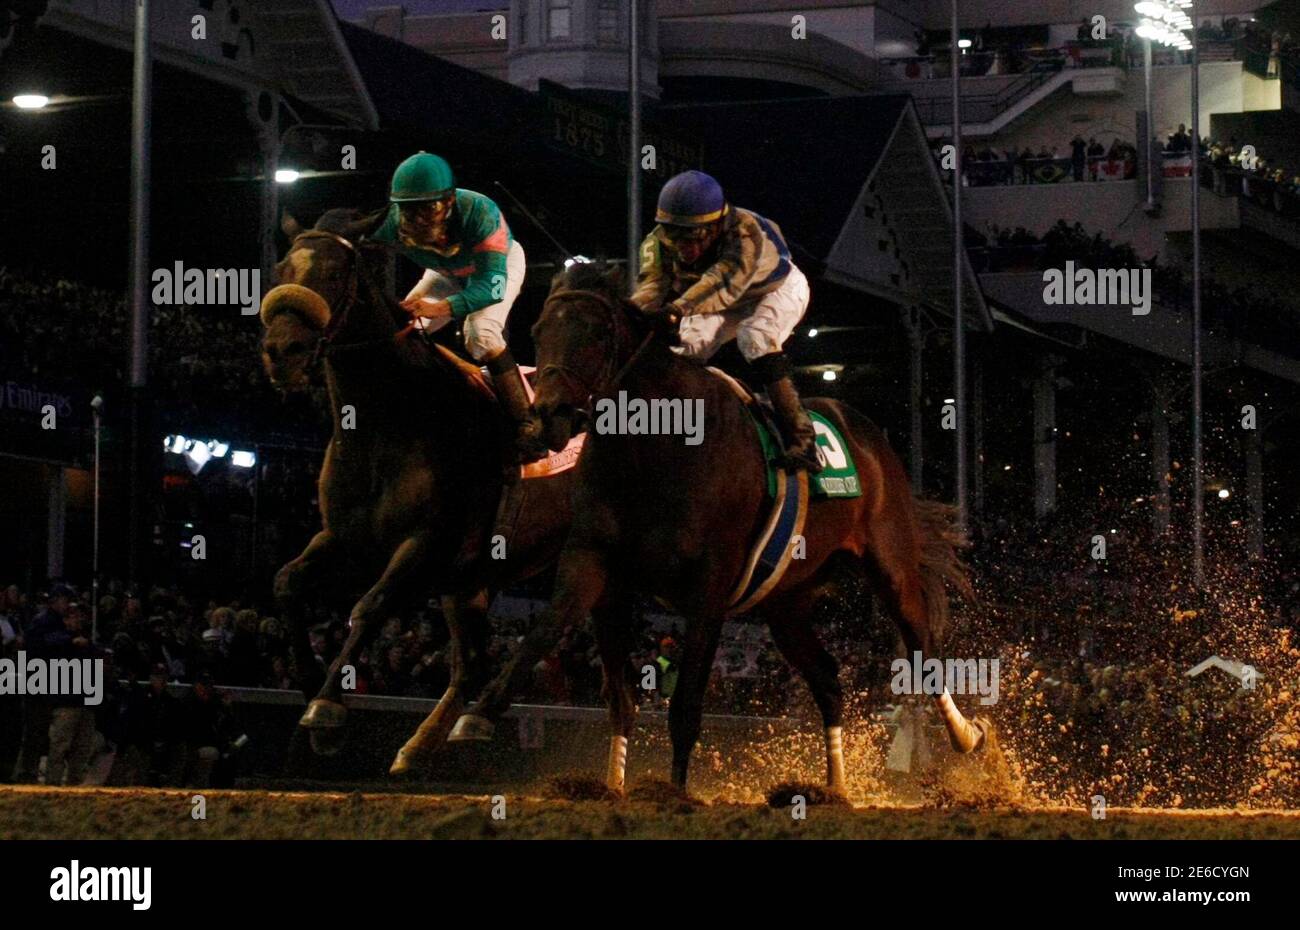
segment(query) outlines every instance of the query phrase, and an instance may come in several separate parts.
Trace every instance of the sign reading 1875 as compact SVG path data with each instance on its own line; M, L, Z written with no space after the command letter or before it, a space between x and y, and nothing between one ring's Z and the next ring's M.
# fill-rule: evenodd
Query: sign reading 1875
M548 146L618 172L626 170L628 126L627 118L617 111L591 102L553 83L543 80L540 88L546 103L546 142ZM649 125L643 125L642 144L655 147L654 173L666 178L688 169L703 167L703 147L698 143L667 134Z

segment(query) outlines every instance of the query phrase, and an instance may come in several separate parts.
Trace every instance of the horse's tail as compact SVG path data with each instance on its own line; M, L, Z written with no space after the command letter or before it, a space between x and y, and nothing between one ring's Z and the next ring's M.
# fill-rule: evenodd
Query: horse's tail
M969 545L966 535L957 525L955 507L937 501L914 498L914 507L920 536L920 574L930 629L937 642L942 640L949 616L949 602L946 584L950 582L966 601L973 604L976 599L967 566L960 556L959 550Z

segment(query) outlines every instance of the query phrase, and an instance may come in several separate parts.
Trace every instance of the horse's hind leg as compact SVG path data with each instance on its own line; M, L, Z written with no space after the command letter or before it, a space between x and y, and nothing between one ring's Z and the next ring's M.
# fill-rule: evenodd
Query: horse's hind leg
M782 654L806 681L823 719L827 762L827 784L833 791L845 791L845 772L842 723L843 709L843 691L839 678L839 665L836 659L826 650L809 621L811 608L816 598L816 589L811 589L771 598L759 612L767 619L775 644Z
M673 784L682 790L686 787L690 756L698 740L701 728L704 695L713 664L722 626L721 614L688 616L677 683L669 703L669 726L673 752L671 775Z
M638 710L629 676L634 673L630 665L630 655L634 637L629 601L620 598L593 609L594 630L602 661L602 696L606 702L611 726L611 740L606 779L607 787L621 792L624 788L628 743L635 725Z
M465 708L466 694L479 664L484 661L482 628L487 624L486 615L490 597L486 590L470 597L444 596L440 601L450 636L451 677L446 690L435 707L397 754L390 768L391 775L407 774L420 757L442 745L455 722Z
M509 708L511 700L530 680L535 664L555 645L559 631L567 625L580 626L604 593L607 577L606 559L603 552L593 548L568 546L561 555L552 605L537 620L499 673L483 690L477 703L457 721L448 739L452 742L490 740L497 720Z
M918 652L922 658L940 658L937 637L931 623L927 595L916 556L899 540L902 534L883 531L879 525L870 545L870 557L866 561L874 590L881 598L882 604L898 626L907 650L909 663L915 660ZM962 715L945 686L934 698L955 751L965 754L981 748L985 740L987 723L979 719L973 723Z

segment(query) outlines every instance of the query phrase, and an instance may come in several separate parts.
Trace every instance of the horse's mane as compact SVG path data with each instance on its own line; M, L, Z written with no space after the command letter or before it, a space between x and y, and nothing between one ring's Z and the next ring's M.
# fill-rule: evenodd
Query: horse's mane
M355 208L333 208L322 213L312 229L333 233L353 240L374 231L387 215L388 211L386 207L373 211L365 211Z

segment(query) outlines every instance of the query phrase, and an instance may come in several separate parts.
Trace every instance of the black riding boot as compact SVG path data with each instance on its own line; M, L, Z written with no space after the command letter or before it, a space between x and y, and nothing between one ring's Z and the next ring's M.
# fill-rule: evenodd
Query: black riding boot
M771 402L784 445L784 467L793 472L804 468L812 475L823 470L817 452L816 433L812 422L802 405L792 378L792 366L784 353L773 353L754 360L751 364L762 381Z
M525 464L545 458L549 452L542 438L542 425L540 419L532 409L522 375L510 351L506 350L489 361L488 366L502 409L516 426L514 441L515 450L521 463Z

